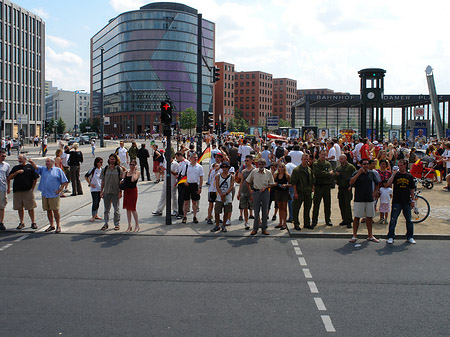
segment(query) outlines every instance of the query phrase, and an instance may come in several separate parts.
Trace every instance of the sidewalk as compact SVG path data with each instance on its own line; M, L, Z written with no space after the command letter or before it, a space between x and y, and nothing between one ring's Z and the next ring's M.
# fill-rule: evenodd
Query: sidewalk
M234 199L232 220L227 233L211 233L210 229L214 226L206 224L207 206L207 188L203 189L200 205L200 210L197 216L200 222L196 224L192 223L192 214L188 214L188 223L184 225L174 217L172 217L172 226L165 226L165 216L154 216L150 213L156 210L163 184L155 184L151 182L139 182L138 186L139 192L137 208L139 216L141 231L133 234L138 235L181 236L218 236L223 237L246 236L251 232L245 230L243 221L239 221L238 200ZM73 197L69 196L61 199L61 215L62 233L75 234L92 234L96 235L111 234L125 234L127 227L126 211L121 208L120 230L114 232L112 220L109 224L111 228L104 232L100 230L104 221L90 222L91 212L91 196L84 184L85 195ZM450 213L448 205L449 193L442 190L442 185L438 184L433 190L422 190L422 194L432 205L431 214L427 220L414 226L416 237L450 239ZM293 225L288 223L289 232L273 228L279 222L269 220L269 231L271 236L282 237L294 236L307 237L350 237L353 230L337 224L341 221L336 195L336 190L332 190L332 221L335 226L329 227L324 224L322 208L319 215L319 225L313 230L303 229L299 232L292 229ZM39 227L38 232L43 232L48 224L46 213L42 211L40 193L36 192L36 201L38 205L36 209L36 221ZM17 212L12 210L12 199L7 205L4 223L8 230L14 231L18 223ZM376 216L373 227L374 235L378 237L385 237L388 225L380 225ZM400 216L397 227L397 233L400 238L405 234L406 228L404 219ZM368 235L365 224L361 224L359 231L360 238L364 238ZM30 232L28 216L24 215L27 229L22 231ZM103 203L100 204L99 215L103 218ZM271 218L273 214L273 208L269 213Z

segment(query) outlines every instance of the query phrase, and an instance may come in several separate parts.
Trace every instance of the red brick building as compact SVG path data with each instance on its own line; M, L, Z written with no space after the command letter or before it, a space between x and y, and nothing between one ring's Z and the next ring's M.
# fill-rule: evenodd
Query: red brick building
M243 118L247 120L250 126L266 125L266 117L272 113L273 87L273 76L267 73L258 71L254 71L252 72L236 72L234 77L235 89L235 107L243 112Z
M226 125L230 119L234 118L234 64L223 62L216 62L215 66L220 69L220 79L215 83L214 88L215 101L214 102L214 120L217 121L222 120Z
M291 121L291 108L293 104L297 99L297 81L292 79L284 78L273 78L273 116L279 116L279 118L284 120Z

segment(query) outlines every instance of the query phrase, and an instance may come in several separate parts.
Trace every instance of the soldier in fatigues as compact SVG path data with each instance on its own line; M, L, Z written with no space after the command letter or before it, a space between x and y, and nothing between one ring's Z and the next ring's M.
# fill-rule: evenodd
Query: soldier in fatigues
M310 214L312 203L312 194L314 182L314 176L310 167L308 166L309 158L309 154L303 154L301 161L301 165L297 166L293 171L291 177L291 184L294 190L293 211L294 230L301 230L299 220L299 213L302 203L304 204L303 214L304 228L313 229L311 225Z
M348 163L347 157L345 155L341 155L339 159L340 165L336 170L335 176L338 187L338 195L339 207L341 212L342 222L338 225L343 226L347 226L347 228L352 228L352 223L353 221L351 205L352 195L352 190L349 182L352 176L356 169L352 164Z
M315 178L314 191L314 195L313 199L314 203L312 221L312 226L315 227L318 221L318 217L321 200L323 199L324 203L325 222L327 226L332 226L331 219L331 186L334 181L334 174L330 163L326 159L326 151L322 149L319 153L319 159L314 162L312 166L312 170Z

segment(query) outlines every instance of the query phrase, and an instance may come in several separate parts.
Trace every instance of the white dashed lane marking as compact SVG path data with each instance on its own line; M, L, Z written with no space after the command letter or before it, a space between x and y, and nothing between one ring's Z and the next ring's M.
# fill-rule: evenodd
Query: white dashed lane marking
M14 244L6 244L6 245L0 248L0 251L3 251L8 248L12 246Z
M326 308L321 298L319 297L315 297L314 300L319 311L326 311Z
M27 235L24 235L20 237L13 241L15 242L19 242L28 237L29 235L30 234L25 234ZM3 251L12 246L13 246L13 243L8 243L10 244L7 244L2 247L0 247L0 251Z
M305 278L312 278L312 276L310 270L308 268L304 268L303 270L302 268Z
M333 324L329 315L321 315L322 320L325 326L326 331L329 332L336 332L335 328L334 328Z
M318 294L319 292L316 283L311 279L313 278L309 268L302 268L302 271L307 282L309 289L312 294ZM297 256L300 266L307 266L306 260L303 256L302 250L300 248L297 240L291 240L292 245ZM336 332L331 319L329 315L321 315L321 318L327 332ZM321 297L314 297L314 301L317 307L318 311L323 312L327 310L323 301Z
M298 260L301 266L307 266L307 265L306 261L304 257L298 257Z
M319 293L318 289L314 281L308 281L307 283L310 289L311 293Z

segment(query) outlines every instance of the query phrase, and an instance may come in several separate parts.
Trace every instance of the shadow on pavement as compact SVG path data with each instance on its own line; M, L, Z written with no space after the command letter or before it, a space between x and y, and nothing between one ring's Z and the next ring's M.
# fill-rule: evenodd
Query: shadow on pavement
M353 243L347 242L343 247L333 250L336 252L341 254L342 255L348 255L352 254L357 251L362 250L368 247L369 246L369 242L365 240L360 240L355 243Z
M394 253L398 253L402 252L407 251L410 244L406 242L404 242L400 245L390 244L385 243L384 247L376 250L379 256L391 255Z

